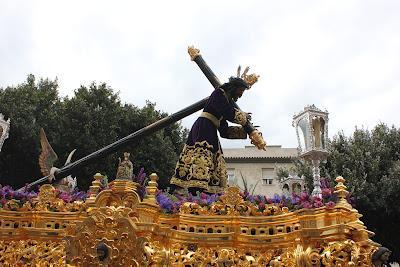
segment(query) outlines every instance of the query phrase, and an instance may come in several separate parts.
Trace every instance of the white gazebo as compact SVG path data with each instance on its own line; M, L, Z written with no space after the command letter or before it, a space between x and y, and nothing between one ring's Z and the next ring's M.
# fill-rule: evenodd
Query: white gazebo
M319 169L320 162L327 159L328 153L328 112L320 110L315 105L305 106L304 110L293 118L293 126L295 127L299 146L298 145L299 156L302 158L311 162L313 166L313 187L312 196L321 196L320 167Z
M0 152L1 150L5 140L6 139L9 137L10 122L10 118L6 121L4 118L4 116L1 112L0 115Z

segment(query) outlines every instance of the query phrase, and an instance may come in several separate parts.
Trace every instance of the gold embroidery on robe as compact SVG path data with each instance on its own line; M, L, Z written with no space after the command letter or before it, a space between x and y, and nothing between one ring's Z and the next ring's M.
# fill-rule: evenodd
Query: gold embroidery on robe
M225 186L226 188L227 180L226 164L220 149L215 153L212 152L213 146L206 141L197 142L192 146L185 145L181 153L175 169L175 174L171 179L170 183L178 186L184 188L198 187L204 189L209 192L213 193L222 191Z
M246 125L247 121L247 113L244 112L237 109L235 109L234 121L233 122L237 123L243 126Z

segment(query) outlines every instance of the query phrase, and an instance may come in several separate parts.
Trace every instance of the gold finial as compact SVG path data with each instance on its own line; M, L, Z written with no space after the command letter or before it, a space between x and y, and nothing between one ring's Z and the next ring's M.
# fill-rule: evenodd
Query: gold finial
M189 46L188 48L188 52L190 56L192 61L194 61L197 56L200 56L200 50L196 48L193 46Z
M347 188L344 184L345 180L342 176L338 176L335 180L337 183L336 187L335 185L335 189L334 193L337 194L337 195L339 199L337 203L338 206L340 206L352 209L352 207L347 201L346 197L349 192L346 190Z
M97 173L93 176L94 180L93 182L92 180L92 185L91 185L89 190L91 199L92 198L95 198L99 192L102 184L102 181L104 177L102 174L98 173Z
M150 180L147 185L146 188L147 193L145 201L148 202L155 202L155 198L158 186L157 179L158 181L158 176L156 173L152 173L150 176Z

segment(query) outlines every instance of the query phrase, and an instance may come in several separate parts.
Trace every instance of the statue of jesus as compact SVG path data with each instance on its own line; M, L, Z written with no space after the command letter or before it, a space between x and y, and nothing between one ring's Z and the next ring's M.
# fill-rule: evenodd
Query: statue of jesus
M243 128L250 118L250 114L239 110L234 107L233 102L236 102L250 86L242 77L246 74L244 73L240 78L238 70L238 77L230 77L229 81L213 91L205 105L203 111L192 127L185 145L177 162L174 174L170 182L178 194L186 189L194 195L197 191L211 193L220 193L227 185L227 175L226 166L221 147L217 134L217 129L222 138L235 139L247 139L247 134ZM227 120L239 125L241 126L228 126Z

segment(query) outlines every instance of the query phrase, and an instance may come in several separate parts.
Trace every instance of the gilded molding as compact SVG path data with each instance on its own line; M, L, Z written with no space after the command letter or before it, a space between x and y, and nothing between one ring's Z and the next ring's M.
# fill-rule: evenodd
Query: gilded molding
M150 196L142 202L136 193L137 187L132 181L116 180L110 183L110 189L104 190L97 194L94 201L81 206L84 210L78 212L51 210L59 205L52 186L43 186L36 202L42 202L39 210L0 210L0 265L17 266L21 264L36 266L52 265L57 266L97 266L102 265L119 266L217 266L371 266L371 255L379 245L370 240L373 233L367 230L359 219L361 215L354 209L349 209L344 202L332 208L325 207L292 211L277 204L267 204L262 213L257 206L245 200L237 187L227 187L225 193L214 204L183 203L178 214L164 214L155 202L155 194L157 177L154 173L147 189ZM339 201L345 201L344 178L338 178L336 192L339 196Z

